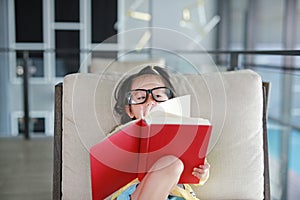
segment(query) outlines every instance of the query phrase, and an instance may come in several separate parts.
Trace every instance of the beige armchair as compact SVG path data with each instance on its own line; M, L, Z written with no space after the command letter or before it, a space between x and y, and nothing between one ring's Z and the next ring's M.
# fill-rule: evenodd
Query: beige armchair
M204 186L194 186L197 195L201 200L210 199L270 199L269 171L266 122L266 112L268 84L263 84L260 75L250 70L241 70L232 72L212 73L197 75L173 75L172 80L179 95L192 94L192 115L209 119L213 126L213 130L207 157L211 165L210 178ZM55 89L55 124L54 147L53 197L53 199L91 199L91 189L89 157L89 148L101 140L119 122L112 110L114 101L112 92L121 76L117 72L108 74L74 74L66 76L63 82L57 85Z

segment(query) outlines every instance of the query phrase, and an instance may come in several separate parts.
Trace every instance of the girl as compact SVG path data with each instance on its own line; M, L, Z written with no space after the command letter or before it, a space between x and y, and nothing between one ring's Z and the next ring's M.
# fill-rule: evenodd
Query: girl
M140 119L147 115L151 109L161 102L168 100L175 97L174 88L171 83L168 74L164 68L158 67L147 66L137 73L130 76L119 84L115 92L115 100L116 98L115 110L121 117L121 123L126 123L134 119ZM197 199L190 186L186 184L177 184L184 167L181 160L173 156L169 155L161 158L155 163L142 181L134 180L122 188L113 195L112 199L123 200L135 200L140 199L144 200L149 199L154 200L177 199ZM202 180L200 184L204 183L207 180L209 172L209 165L207 162L203 165L197 166L196 165L192 174Z

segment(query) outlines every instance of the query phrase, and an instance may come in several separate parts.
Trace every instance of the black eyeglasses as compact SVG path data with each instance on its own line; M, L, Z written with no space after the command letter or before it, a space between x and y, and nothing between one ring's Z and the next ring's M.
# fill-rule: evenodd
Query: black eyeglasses
M153 99L157 102L163 102L168 100L171 98L173 98L173 93L171 89L166 87L155 87L157 88L149 89L150 90L142 89L138 89L132 90L127 93L127 102L129 105L133 105L142 104L146 102L149 96L149 94L151 94Z

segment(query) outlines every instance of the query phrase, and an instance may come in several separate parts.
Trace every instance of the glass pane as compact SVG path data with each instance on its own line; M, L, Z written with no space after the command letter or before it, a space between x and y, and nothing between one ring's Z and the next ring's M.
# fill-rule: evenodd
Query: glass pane
M114 27L114 26L117 20L117 0L103 1L96 0L92 0L92 43L99 43L103 41L116 34L118 33ZM108 41L111 43L117 43L116 38L118 37L114 37L113 41Z
M256 21L255 19L256 25L255 31L256 43L256 48L261 49L276 49L281 48L281 44L283 36L282 37L283 29L284 9L285 5L284 4L284 0L265 0L263 1L256 1Z
M15 0L15 22L16 42L43 42L43 27L42 22L43 18L42 11L42 2L44 1L38 0Z
M270 60L276 60L277 55L273 58L270 56L260 56L266 60L269 59L269 65L258 65L253 69L262 76L263 81L267 81L271 83L268 110L268 140L271 182L271 189L272 199L297 199L296 196L300 193L296 186L298 185L300 178L300 163L298 158L298 154L300 150L300 128L299 124L300 116L299 110L300 106L299 96L300 92L299 88L300 80L300 76L298 71L284 71L278 68L279 61L276 68L275 63ZM280 194L287 189L288 198L280 196L286 193Z
M40 134L44 134L45 132L45 118L40 117L38 118L31 118L30 121L30 131L31 133ZM24 134L25 129L24 124L24 119L22 118L18 118L18 128L19 134Z
M296 17L295 21L297 25L296 28L296 34L295 32L296 40L295 49L300 49L300 28L299 24L300 20L300 0L297 0L297 4ZM300 56L296 56L295 61L296 59L295 64L296 62L295 67L298 68L298 74L300 74L300 70L299 72L300 66ZM296 87L298 88L299 93L300 95L300 86ZM298 85L300 84L298 81Z
M44 65L43 52L41 51L30 51L29 54L29 58L28 65L29 63L28 69L30 78L31 77L44 77ZM23 57L23 52L17 52L16 57L17 57L16 76L18 77L22 77L23 73L24 60Z
M262 77L263 81L270 82L271 84L270 100L269 105L269 110L268 110L270 118L281 119L282 114L283 94L283 90L282 86L284 77L284 73L281 68L283 67L282 65L284 58L284 56L265 55L256 55L258 56L254 56L254 61L255 65L254 70L259 73Z
M300 18L300 0L298 0L297 3L297 7L296 20L295 20L298 24L298 26L296 26L296 39L298 47L297 49L299 49L300 45L300 28L299 24Z
M292 118L291 119L291 123L295 126L296 126L300 127L299 123L300 121L300 85L300 69L298 69L298 71L293 73L293 75L291 75L292 80L293 84L292 91L293 92L291 106L291 114ZM299 145L300 147L300 142Z
M271 187L272 199L281 199L281 191L286 185L281 181L287 178L287 187L288 199L292 200L296 199L300 195L297 185L299 184L300 176L300 159L299 161L298 156L300 149L300 130L292 129L288 131L283 131L287 128L278 123L274 122L269 119L268 138L270 168L271 182ZM288 145L287 149L284 150L288 152L288 160L286 161L282 156L281 152L283 144L282 143L282 137L285 133L289 135ZM283 172L285 167L287 167L287 177ZM283 168L280 167L283 166Z
M298 159L298 156L297 156L300 151L300 130L292 129L291 133L290 144L290 156L289 154L290 160L289 165L292 171L296 173L299 179L300 177L300 159Z
M248 1L233 0L230 3L229 21L230 25L230 35L229 33L230 41L230 48L233 49L240 49L244 48L245 35L246 25L246 16L248 5Z
M70 73L74 73L78 71L79 69L80 64L79 51L79 31L64 31L58 30L55 35L56 39L56 76L61 77L62 77Z
M79 22L79 0L55 0L55 22Z

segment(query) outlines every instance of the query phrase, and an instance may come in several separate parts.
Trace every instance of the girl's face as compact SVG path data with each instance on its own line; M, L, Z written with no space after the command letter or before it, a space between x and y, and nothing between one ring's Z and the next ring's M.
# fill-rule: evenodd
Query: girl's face
M151 94L150 93L147 100L145 103L136 105L126 105L125 109L130 118L134 118L134 117L138 119L145 117L153 107L155 107L160 102L156 102L153 98ZM165 87L165 85L163 81L160 76L156 75L143 75L133 80L131 87L131 90L140 89L152 89L158 87Z

